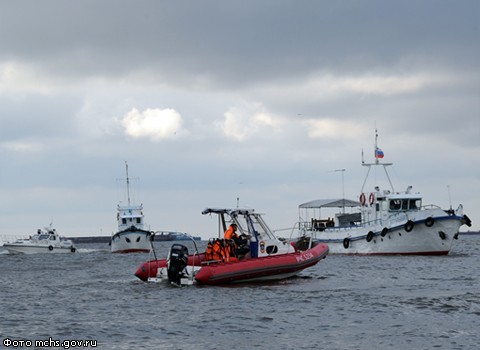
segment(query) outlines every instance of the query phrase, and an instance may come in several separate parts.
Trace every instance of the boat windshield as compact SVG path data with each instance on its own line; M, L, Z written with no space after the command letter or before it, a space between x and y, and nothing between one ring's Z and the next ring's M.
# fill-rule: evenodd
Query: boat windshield
M275 237L260 215L256 214L251 215L239 216L235 218L241 231L245 233L249 234L256 237L255 233L264 239L268 238L273 239ZM256 233L252 232L253 229Z
M48 240L50 235L46 234L41 234L38 236L38 240Z

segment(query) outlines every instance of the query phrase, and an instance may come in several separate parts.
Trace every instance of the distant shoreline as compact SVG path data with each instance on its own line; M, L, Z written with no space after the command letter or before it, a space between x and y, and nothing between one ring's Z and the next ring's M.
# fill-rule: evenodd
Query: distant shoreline
M76 244L91 243L110 243L111 236L87 236L83 237L66 237ZM154 241L167 241L186 240L190 240L190 238L183 235L170 234L166 235L154 235ZM193 236L194 241L200 241L202 237Z
M480 234L480 231L469 231L465 232L459 232L460 235L476 235Z

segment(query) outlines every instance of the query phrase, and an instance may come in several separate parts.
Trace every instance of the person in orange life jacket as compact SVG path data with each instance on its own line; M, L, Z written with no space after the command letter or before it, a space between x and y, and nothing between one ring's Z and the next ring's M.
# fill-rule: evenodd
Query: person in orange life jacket
M236 232L237 230L237 225L234 223L233 222L225 232L224 234L224 238L228 240L234 240L239 237L238 236Z
M235 244L235 249L236 253L239 257L244 255L250 251L249 246L249 241L248 239L249 237L243 234L240 236L236 233L237 227L236 223L232 223L229 228L225 231L224 236L225 240L232 240Z

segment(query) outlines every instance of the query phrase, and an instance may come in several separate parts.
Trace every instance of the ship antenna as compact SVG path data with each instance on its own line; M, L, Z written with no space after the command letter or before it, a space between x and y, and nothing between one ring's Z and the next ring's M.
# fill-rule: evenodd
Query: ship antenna
M128 170L128 165L127 161L125 161L126 171L126 175L127 191L128 204L130 207L130 194L129 183L130 185Z
M343 209L343 213L345 213L345 198L344 181L344 174L346 170L346 169L342 168L344 169L338 169L333 171L336 172L341 172L342 174L342 197Z
M449 197L450 211L452 208L451 194L450 191L450 185L447 185L448 195Z

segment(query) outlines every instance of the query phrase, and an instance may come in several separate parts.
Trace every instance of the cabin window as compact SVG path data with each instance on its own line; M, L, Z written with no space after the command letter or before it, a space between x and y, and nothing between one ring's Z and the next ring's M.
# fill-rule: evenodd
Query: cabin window
M390 211L411 211L420 209L421 205L421 199L392 199L394 200L390 200L390 202L389 207Z
M401 209L401 200L395 199L390 201L390 210L395 211L397 211Z
M136 218L136 222L137 224L141 224L141 218Z
M124 218L122 218L122 224L127 224L127 220Z
M417 210L421 208L421 199L412 199L410 200L409 209L412 210Z

